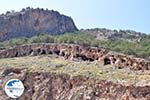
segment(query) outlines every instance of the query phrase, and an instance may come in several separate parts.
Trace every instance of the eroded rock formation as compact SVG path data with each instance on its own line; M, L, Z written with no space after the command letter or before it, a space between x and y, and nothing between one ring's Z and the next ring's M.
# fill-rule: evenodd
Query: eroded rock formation
M28 72L24 69L15 69L11 68L9 69L4 69L3 74L2 72L3 78L1 78L5 81L6 81L11 77L20 79L24 83L25 89L24 93L23 94L18 100L149 100L150 98L150 86L127 86L110 82L99 80L81 76L74 76L72 77L68 75L64 74L49 73L39 72ZM0 90L0 100L10 100L10 98L3 92L5 91ZM8 76L9 73L13 73L9 77Z
M35 44L18 46L11 48L0 50L0 58L18 57L23 56L28 56L45 55L50 54L55 55L62 56L66 59L70 59L72 60L76 59L80 59L84 61L92 61L97 63L102 63L105 65L112 65L118 68L129 68L135 70L150 70L150 61L144 60L146 59L130 57L129 55L126 55L113 52L109 52L104 49L100 48L84 46L72 44L53 44L49 43L47 44Z
M38 8L37 9L29 8L29 7L25 9L21 9L23 10L19 12L8 12L5 14L0 15L0 41L2 41L13 38L24 37L31 37L38 34L42 32L46 32L50 34L60 34L66 32L72 32L77 30L77 29L73 21L70 17L63 15L62 16L59 12L51 10L46 10Z

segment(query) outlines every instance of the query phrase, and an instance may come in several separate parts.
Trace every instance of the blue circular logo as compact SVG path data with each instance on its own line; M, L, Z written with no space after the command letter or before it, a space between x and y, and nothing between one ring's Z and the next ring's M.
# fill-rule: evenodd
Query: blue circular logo
M24 86L22 82L18 79L12 79L8 81L5 85L5 91L8 96L12 98L18 98L23 94L24 90Z

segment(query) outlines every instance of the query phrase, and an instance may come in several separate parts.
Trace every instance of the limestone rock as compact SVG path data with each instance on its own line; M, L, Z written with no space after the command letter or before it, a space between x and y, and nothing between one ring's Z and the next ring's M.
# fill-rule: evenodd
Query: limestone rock
M46 10L38 8L37 9L29 8L29 7L25 9L21 9L23 10L19 12L8 12L5 14L0 15L0 41L3 41L11 38L24 37L30 37L38 34L42 32L46 32L50 34L61 34L65 32L72 32L77 30L77 29L73 21L70 17L63 15L62 16L59 12L52 10Z

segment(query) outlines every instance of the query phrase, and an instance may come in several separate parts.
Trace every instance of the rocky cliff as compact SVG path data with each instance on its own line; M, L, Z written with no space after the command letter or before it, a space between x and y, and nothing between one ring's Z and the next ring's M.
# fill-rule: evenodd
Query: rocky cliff
M0 58L4 58L17 57L26 56L33 55L31 56L44 55L50 55L48 54L62 56L66 59L72 59L70 60L79 59L85 61L87 61L99 63L103 63L104 67L106 65L112 65L115 67L120 69L125 68L129 68L133 70L150 70L150 61L141 58L131 57L128 55L118 53L114 52L109 52L104 49L100 48L92 47L70 44L58 44L52 43L54 44L48 43L46 44L34 44L28 45L18 46L11 48L0 50Z
M72 32L77 30L77 29L73 21L70 17L63 15L56 11L45 9L47 10L36 8L38 9L29 8L29 7L25 9L22 9L22 11L18 12L11 11L10 13L9 11L5 14L1 14L0 17L0 41L6 40L11 38L24 37L30 37L37 34L41 32L46 32L52 34L60 34L66 32Z

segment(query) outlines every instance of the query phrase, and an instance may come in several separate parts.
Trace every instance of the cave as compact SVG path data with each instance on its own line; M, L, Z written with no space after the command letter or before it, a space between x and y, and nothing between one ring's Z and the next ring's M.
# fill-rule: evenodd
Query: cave
M81 59L84 61L87 61L88 59L85 55L81 55Z
M108 58L104 58L104 65L108 65L111 64L111 60Z
M40 55L42 55L46 54L46 51L45 50L41 50Z
M64 57L65 56L65 52L63 51L62 50L59 54L59 55Z
M18 57L19 56L17 51L16 53L15 51L15 53L14 57Z
M60 50L56 50L58 49L54 50L54 52L57 56L58 54L59 56Z
M42 49L37 49L37 53L40 54L41 50Z
M54 53L50 50L49 52L48 50L48 54L52 54Z
M32 48L30 51L29 49L29 53L28 51L27 55L31 55L33 52Z
M89 61L94 61L94 59L92 58L88 58Z
M124 63L127 61L125 59L121 59L121 62Z

